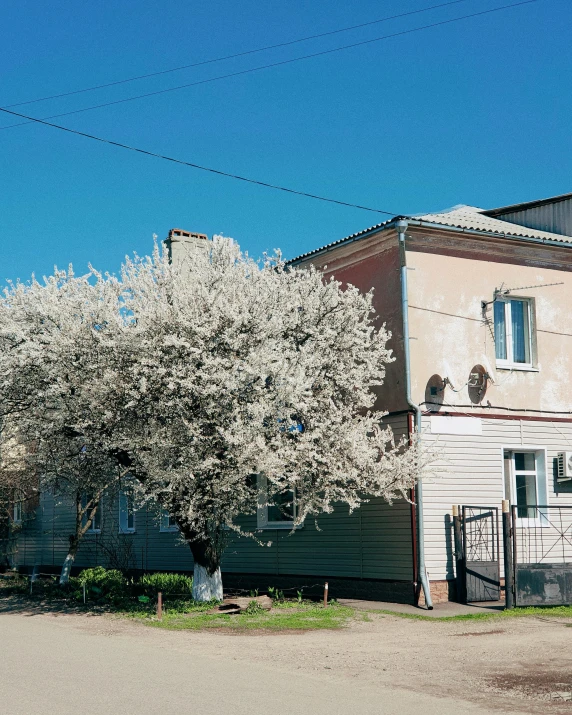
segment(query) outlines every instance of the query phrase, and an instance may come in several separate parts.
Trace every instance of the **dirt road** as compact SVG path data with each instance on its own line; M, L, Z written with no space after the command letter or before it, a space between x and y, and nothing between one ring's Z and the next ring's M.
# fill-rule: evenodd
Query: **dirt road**
M256 715L286 712L295 715L441 714L508 712L531 713L572 713L572 703L565 700L572 691L571 621L533 618L450 622L426 622L372 614L369 621L356 621L346 630L286 634L236 635L216 633L160 630L113 617L18 612L0 615L0 712L11 715L84 713L96 715L177 712L210 715L225 713Z

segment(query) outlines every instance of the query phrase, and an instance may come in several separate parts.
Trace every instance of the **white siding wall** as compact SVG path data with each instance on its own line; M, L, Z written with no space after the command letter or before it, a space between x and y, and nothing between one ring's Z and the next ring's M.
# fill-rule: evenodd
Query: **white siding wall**
M557 453L561 451L572 451L572 423L499 419L488 419L482 418L482 435L437 435L438 450L443 454L443 460L439 462L436 477L424 483L425 544L427 568L430 580L453 579L454 567L451 508L453 504L483 506L498 506L500 515L501 502L504 497L503 462L503 448L520 447L546 449L546 472L549 504L572 504L572 483L557 484L555 477L555 462ZM430 429L430 418L426 417L423 422L427 440L433 440Z

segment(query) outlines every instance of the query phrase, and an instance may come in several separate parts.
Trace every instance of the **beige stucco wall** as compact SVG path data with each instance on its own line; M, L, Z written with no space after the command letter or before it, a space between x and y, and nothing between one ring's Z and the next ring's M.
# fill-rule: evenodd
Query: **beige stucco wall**
M415 251L407 252L409 290L412 379L413 399L419 403L437 398L428 396L427 384L432 376L449 377L457 393L448 387L442 392L443 410L450 409L450 405L471 405L467 384L473 365L483 365L493 378L481 399L482 405L473 407L481 412L489 400L493 406L536 410L569 412L572 407L572 275L569 271L530 265L522 265L435 253ZM564 285L516 290L512 296L533 298L536 318L536 357L537 371L512 371L496 369L491 305L488 309L489 326L483 319L481 301L492 301L495 288L527 286L560 282Z
M376 390L378 399L376 405L377 409L391 412L404 410L408 407L405 395L404 360L402 328L400 263L399 250L395 231L373 234L358 241L337 247L333 250L310 258L300 264L300 268L312 264L328 278L333 276L344 285L350 284L355 286L365 293L373 289L373 305L376 312L374 322L377 327L384 325L391 336L386 346L391 350L394 361L386 365L386 373L384 384Z

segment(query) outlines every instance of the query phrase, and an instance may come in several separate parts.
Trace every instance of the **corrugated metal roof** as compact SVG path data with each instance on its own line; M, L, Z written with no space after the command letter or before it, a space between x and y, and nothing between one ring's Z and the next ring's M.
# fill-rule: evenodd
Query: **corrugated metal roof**
M568 193L544 199L536 200L509 205L493 209L486 210L485 213L492 215L496 215L515 212L549 204L553 204L568 200L568 199L572 198L572 193Z
M558 234L534 229L488 216L484 213L485 209L464 205L460 205L446 211L413 217L426 222L460 228L476 230L495 234L552 240L562 242L572 242L572 238Z
M452 228L467 229L500 235L543 239L565 243L572 243L572 237L562 235L529 228L488 216L485 209L464 205L459 205L449 209L435 213L406 217L395 217L384 222L370 227L298 256L288 261L288 263L294 263L312 256L341 244L352 242L372 232L385 228L399 218L404 218Z

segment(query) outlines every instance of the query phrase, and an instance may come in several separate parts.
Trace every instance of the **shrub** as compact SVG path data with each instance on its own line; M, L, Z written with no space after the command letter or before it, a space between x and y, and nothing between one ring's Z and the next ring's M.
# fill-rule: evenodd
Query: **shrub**
M257 602L255 600L251 600L245 610L243 612L248 615L259 615L265 613L265 609Z
M129 584L125 576L119 570L109 570L99 566L94 568L84 569L75 581L81 587L85 586L87 595L90 599L116 601L123 599L129 595Z
M137 584L137 591L148 596L156 596L159 591L165 596L175 596L191 598L193 578L182 574L170 573L154 573L152 574L145 574L140 577Z

